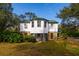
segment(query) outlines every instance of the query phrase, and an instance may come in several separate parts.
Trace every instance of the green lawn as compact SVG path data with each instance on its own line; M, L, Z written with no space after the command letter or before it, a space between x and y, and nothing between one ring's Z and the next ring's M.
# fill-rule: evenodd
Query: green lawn
M9 55L16 56L57 56L70 55L79 55L79 42L73 41L71 41L67 40L69 41L61 40L52 40L54 41L50 41L38 43L39 42L35 43L28 42L18 43L0 43L0 55L3 56L3 55L6 56L11 56Z

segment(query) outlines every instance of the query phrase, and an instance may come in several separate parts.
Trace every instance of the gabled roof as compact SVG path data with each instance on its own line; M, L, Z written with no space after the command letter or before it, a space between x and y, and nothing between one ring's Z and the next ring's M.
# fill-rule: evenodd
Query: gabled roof
M57 21L53 20L48 20L49 23L59 23Z
M36 18L31 19L33 20L24 20L20 22L23 23L30 23L30 21L36 20L40 20L47 21L49 23L59 23L57 21L53 20L48 20L44 18L36 17Z
M30 23L30 20L24 20L22 21L20 22L22 23Z
M39 20L48 21L48 20L44 18L37 17L31 20Z

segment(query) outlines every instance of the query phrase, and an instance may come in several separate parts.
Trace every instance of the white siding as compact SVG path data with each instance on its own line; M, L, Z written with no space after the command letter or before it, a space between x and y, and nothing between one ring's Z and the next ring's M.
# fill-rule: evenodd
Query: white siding
M20 32L26 32L30 31L30 26L29 28L30 23L27 23L26 22L27 27L26 29L24 24L26 24L24 23L20 23Z
M25 23L27 24L27 28L26 29L24 23L20 23L20 32L28 32L29 31L31 33L43 33L54 32L58 32L58 24L53 24L53 26L51 26L50 22L49 25L47 21L46 25L46 29L44 26L44 21L42 19L41 23L41 27L37 27L37 20L34 20L34 27L32 27L32 22L30 20L30 23Z
M52 27L50 23L49 26L49 32L58 32L58 24L53 24Z
M31 27L31 33L47 33L48 31L46 28L48 27L44 28L44 21L41 21L41 27L37 27L37 20L35 20L34 23L34 27ZM31 24L32 26L32 21Z

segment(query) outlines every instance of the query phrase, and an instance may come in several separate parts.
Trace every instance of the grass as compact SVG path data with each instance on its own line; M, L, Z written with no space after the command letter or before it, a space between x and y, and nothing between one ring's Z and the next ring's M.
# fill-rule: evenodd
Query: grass
M79 55L79 42L77 41L63 40L54 40L45 42L37 43L39 42L35 43L28 42L18 43L0 43L0 56L70 56L75 55L73 56Z

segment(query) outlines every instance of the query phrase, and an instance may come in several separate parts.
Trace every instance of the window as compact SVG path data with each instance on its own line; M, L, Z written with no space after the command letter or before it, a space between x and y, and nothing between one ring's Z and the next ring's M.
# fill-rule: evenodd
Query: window
M34 21L32 21L32 27L34 27Z
M27 28L27 24L25 22L24 24L24 28L26 29Z
M51 26L53 26L53 23L51 23Z
M41 21L37 21L37 27L41 27Z
M46 27L46 20L44 23L44 27Z
M53 33L51 33L51 39L53 39Z

